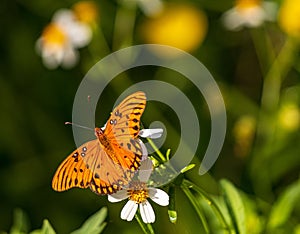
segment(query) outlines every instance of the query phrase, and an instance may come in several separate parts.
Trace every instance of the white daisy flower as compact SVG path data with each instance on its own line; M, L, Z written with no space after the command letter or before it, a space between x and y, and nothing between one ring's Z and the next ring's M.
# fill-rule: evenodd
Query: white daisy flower
M36 46L37 52L41 55L44 64L47 68L51 69L55 69L60 65L66 68L70 68L76 64L79 58L79 55L77 49L86 46L90 42L92 35L91 28L90 30L89 26L76 20L73 11L61 9L54 14L52 22L45 28L41 36L37 41Z
M128 198L129 199L123 208L121 212L121 219L131 221L139 208L142 219L144 223L153 223L155 220L155 214L153 209L151 205L147 199L149 198L159 205L163 206L167 206L169 203L169 195L165 192L163 190L151 187L148 187L146 183L151 175L152 169L152 161L150 159L142 160L139 173L139 181L132 181L127 189L119 191L116 193L108 196L108 200L111 202L118 202Z
M224 14L222 18L224 24L227 29L232 30L239 30L243 27L257 27L261 25L265 21L274 21L276 17L277 7L276 3L258 0L236 0L235 6L226 12Z

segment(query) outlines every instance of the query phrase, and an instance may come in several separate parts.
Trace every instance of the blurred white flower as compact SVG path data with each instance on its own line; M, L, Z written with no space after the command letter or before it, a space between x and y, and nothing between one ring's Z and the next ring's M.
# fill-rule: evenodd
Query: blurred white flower
M274 21L276 17L277 11L277 6L274 2L270 2L258 0L236 0L235 6L224 13L222 17L223 22L226 28L230 30L239 30L243 27L257 27L261 25L265 21Z
M65 68L70 68L76 64L78 60L79 56L77 49L86 46L90 41L92 37L92 33L91 30L87 24L82 23L77 20L74 14L71 10L61 9L56 12L53 17L52 21L49 25L45 27L41 36L37 41L36 46L37 52L41 55L44 64L47 68L51 69L55 69L60 65Z
M146 16L151 17L155 17L161 13L162 13L164 6L162 0L119 0L118 2L128 8L133 8L137 5L140 9Z
M92 36L92 32L90 28L87 24L77 20L77 18L73 11L65 9L61 9L56 12L53 17L53 22L54 22L62 28L67 34L70 40L70 41L75 48L80 48L86 46L91 40Z
M153 223L155 220L155 214L151 205L147 199L149 198L159 205L163 206L167 206L169 203L169 195L165 192L163 190L151 187L147 187L146 183L151 175L152 169L152 161L149 159L142 161L141 164L139 174L139 180L131 182L126 190L121 190L114 194L108 196L108 200L111 202L118 202L128 198L129 199L123 208L121 212L121 219L129 221L133 221L132 220L139 206L140 213L144 223Z
M136 0L137 2L137 3L146 16L153 17L157 15L162 12L163 8L163 4L161 0Z

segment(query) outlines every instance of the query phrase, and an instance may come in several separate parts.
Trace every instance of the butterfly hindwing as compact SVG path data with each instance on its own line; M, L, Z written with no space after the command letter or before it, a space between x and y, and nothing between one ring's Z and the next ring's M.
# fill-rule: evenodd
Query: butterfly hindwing
M59 191L64 191L69 189L73 187L77 187L84 188L88 187L92 178L93 173L90 167L97 156L97 151L101 150L97 139L86 143L81 146L70 154L61 164L57 170L53 178L52 182L52 186L54 190Z
M112 158L108 156L106 152L102 150L96 160L95 164L95 168L92 169L93 173L93 176L91 180L90 189L98 194L110 194L115 192L121 189L128 184L132 177L134 175L132 171L124 169L123 166L115 162Z

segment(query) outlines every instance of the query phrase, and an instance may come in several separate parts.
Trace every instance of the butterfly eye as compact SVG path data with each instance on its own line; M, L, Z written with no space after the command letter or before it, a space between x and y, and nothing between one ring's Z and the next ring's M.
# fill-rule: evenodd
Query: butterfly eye
M88 148L84 147L82 148L83 152L86 152L88 150L86 149Z
M81 153L81 156L84 157L85 155L85 153Z

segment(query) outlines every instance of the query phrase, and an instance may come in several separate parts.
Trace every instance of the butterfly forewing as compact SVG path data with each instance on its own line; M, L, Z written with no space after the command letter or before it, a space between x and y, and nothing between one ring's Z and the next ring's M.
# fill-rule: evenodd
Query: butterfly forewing
M118 157L119 161L125 168L133 170L137 169L142 156L142 149L137 139L140 128L140 118L144 111L146 103L146 98L145 93L141 92L136 92L125 99L114 109L108 121L104 132L109 138L112 146L115 152L118 152Z

